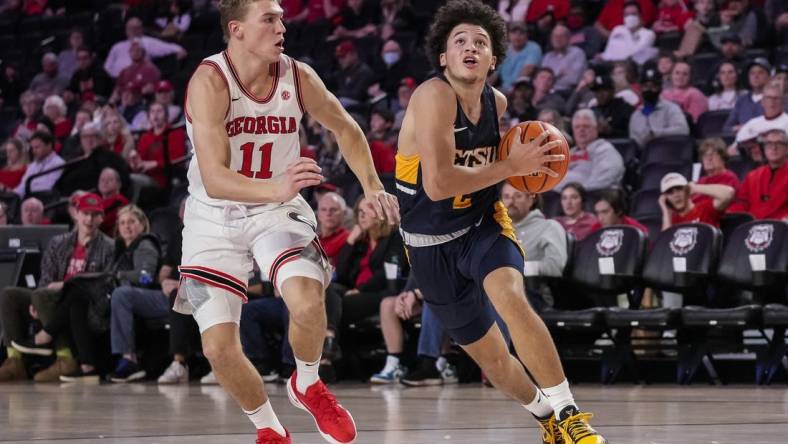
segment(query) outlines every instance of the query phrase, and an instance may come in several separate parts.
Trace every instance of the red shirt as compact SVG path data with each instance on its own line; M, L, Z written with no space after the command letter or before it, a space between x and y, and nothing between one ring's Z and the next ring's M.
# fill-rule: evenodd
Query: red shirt
M78 241L77 241L66 271L63 281L67 281L75 275L84 271L86 267L87 248Z
M369 261L374 250L370 242L367 252L361 260L359 266L359 273L356 280L355 284L355 288L358 288L367 282L373 277L373 273L369 265Z
M119 209L127 205L129 201L126 197L121 194L116 194L116 195L102 199L102 206L104 209L104 218L100 227L101 231L110 236L114 236L114 232L117 219L117 213Z
M381 141L375 141L370 143L370 149L375 169L379 173L393 173L395 169L395 160L394 149L392 146Z
M683 32L685 24L693 15L693 13L682 1L678 1L673 5L668 7L664 6L660 6L658 10L658 20L666 22L677 26L679 32Z
M300 14L303 10L304 6L302 0L281 0L280 5L284 11L283 18L284 20L288 20Z
M72 124L70 120L66 118L58 123L55 124L54 133L54 137L59 140L63 140L67 138L70 134L72 128Z
M526 23L534 23L546 14L546 13L551 12L556 21L565 19L568 15L570 4L569 0L533 0L528 7L526 15Z
M26 166L18 170L14 170L0 169L0 184L4 185L9 188L16 188L20 182L26 171Z
M118 134L120 135L117 135L113 143L112 144L112 151L119 155L123 156L123 151L125 147L125 140L123 134Z
M623 17L624 5L627 0L609 0L605 5L600 14L597 21L606 29L610 32L616 26L623 24ZM651 0L637 0L641 10L641 18L644 26L648 27L653 23L656 18L656 8L654 4Z
M594 231L594 227L598 222L595 216L584 211L581 216L574 223L570 223L570 219L565 216L560 216L555 218L564 228L568 232L574 235L578 241L582 240Z
M748 173L738 190L735 203L729 207L728 212L745 212L751 214L757 219L783 219L788 217L788 162L784 162L780 168L774 171L767 165L758 168Z
M307 23L313 23L325 19L329 19L332 17L326 17L326 13L324 7L324 0L307 0L306 8L308 8L309 12L306 19ZM337 14L345 5L345 0L331 0L331 4L336 8Z
M140 138L137 149L141 159L146 161L155 160L158 165L145 173L157 182L162 188L166 188L166 178L164 169L165 165L164 148L164 135L168 133L169 135L167 142L170 162L184 156L186 152L185 131L181 128L176 128L158 135L152 130L145 132Z
M730 186L734 188L734 190L739 190L740 182L736 174L729 170L725 169L721 173L711 176L704 176L699 179L697 183L700 184L717 184ZM708 196L700 194L696 194L692 195L692 201L696 204L706 200L711 200L712 198Z
M338 230L325 237L317 237L320 241L320 245L322 245L328 259L331 263L331 265L336 265L337 258L345 242L350 234L351 232L341 227Z
M705 223L719 228L722 213L714 208L712 200L707 200L694 206L694 208L684 215L680 215L674 211L671 217L671 224L676 225L686 223Z
M628 216L623 216L621 223L623 225L627 225L632 226L641 231L648 236L649 233L648 228L646 227L636 220ZM597 231L602 228L601 223L597 222L592 228L592 232Z

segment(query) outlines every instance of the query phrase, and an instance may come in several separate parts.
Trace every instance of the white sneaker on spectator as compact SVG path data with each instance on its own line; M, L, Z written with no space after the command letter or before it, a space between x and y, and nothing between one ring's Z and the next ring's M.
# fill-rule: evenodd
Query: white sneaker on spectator
M218 380L217 380L213 371L210 372L210 373L200 379L200 384L213 385L218 384Z
M187 367L179 362L174 360L161 376L157 379L159 384L184 384L189 382L189 372Z
M455 366L449 363L447 363L444 368L440 371L442 380L444 384L458 384L459 380Z
M379 372L375 374L370 378L370 382L374 384L391 384L399 382L400 378L407 373L407 368L401 364L398 363L394 365L387 365Z

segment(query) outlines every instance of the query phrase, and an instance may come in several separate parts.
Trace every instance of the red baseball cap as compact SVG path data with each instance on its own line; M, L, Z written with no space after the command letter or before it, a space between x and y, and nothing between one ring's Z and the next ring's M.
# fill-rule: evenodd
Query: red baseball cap
M83 212L101 213L102 214L104 213L104 209L102 205L102 199L97 194L93 193L87 193L80 196L79 197L76 202L76 209Z
M172 83L168 80L162 80L157 83L155 92L156 91L157 93L164 92L169 92L173 91L173 87Z
M343 57L348 54L352 52L356 53L356 48L353 42L348 40L342 42L336 47L335 52L336 57Z

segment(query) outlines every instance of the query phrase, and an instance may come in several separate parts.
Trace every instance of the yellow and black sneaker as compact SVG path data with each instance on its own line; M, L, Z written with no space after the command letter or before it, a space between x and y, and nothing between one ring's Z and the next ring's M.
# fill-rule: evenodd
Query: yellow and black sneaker
M561 412L557 422L564 444L607 444L606 439L593 429L588 422L593 415L589 413L579 411L573 406L567 406Z
M565 444L560 430L558 427L556 419L554 414L552 414L546 418L541 418L535 417L539 423L542 434L542 444Z

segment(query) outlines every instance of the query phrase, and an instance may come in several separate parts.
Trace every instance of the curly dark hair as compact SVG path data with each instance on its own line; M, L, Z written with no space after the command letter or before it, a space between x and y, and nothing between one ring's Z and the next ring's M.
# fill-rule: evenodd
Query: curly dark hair
M438 10L426 40L426 53L436 70L441 70L440 61L440 54L445 52L448 38L452 29L459 24L469 24L481 26L490 35L493 54L496 58L496 64L500 66L505 58L507 46L506 39L506 23L494 9L478 0L451 0Z

